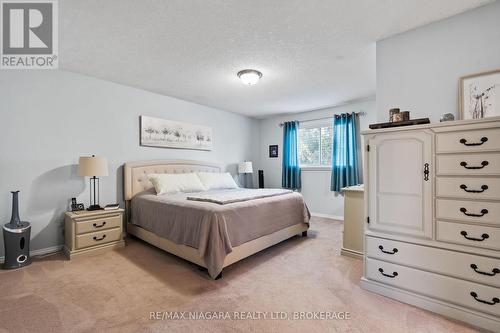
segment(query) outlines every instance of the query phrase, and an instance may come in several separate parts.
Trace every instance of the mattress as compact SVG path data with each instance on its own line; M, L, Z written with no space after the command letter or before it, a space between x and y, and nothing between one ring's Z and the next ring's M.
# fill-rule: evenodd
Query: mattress
M215 278L222 270L225 257L232 252L232 248L261 237L300 223L309 223L310 214L301 194L296 192L285 193L280 195L235 202L222 205L210 202L186 200L191 193L178 193L158 196L151 190L136 195L131 201L131 218L130 222L171 241L175 243L189 246L197 249L211 276ZM230 191L242 191L238 190L212 190L201 193L207 196L223 196L230 195Z

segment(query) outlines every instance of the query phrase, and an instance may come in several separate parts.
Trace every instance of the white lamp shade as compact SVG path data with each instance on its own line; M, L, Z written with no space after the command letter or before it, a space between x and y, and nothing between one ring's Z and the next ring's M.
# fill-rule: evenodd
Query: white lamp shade
M252 162L243 162L238 165L238 173L241 174L249 173L253 173L253 169Z
M108 176L108 166L107 161L104 157L96 156L89 157L80 157L79 161L78 176Z

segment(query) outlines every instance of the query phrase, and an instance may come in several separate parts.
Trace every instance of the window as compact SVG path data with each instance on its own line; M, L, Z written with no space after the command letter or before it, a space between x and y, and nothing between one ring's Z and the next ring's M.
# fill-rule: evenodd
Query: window
M332 158L333 132L332 125L329 121L327 122L324 121L320 123L306 122L300 123L300 127L298 133L298 148L299 160L301 167L324 167L331 168Z

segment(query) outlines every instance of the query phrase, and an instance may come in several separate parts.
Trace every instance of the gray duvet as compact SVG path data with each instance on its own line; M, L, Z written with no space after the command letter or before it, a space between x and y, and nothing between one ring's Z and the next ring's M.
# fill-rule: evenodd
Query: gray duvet
M184 193L170 194L158 196L152 191L146 191L135 196L131 203L131 222L147 230L178 244L183 244L198 249L201 258L204 262L211 277L215 278L222 270L225 257L232 252L232 248L257 238L267 235L296 224L309 222L310 214L301 194L294 192L268 197L220 205L216 203L186 200L189 194ZM231 190L211 190L202 193L209 195L223 195Z

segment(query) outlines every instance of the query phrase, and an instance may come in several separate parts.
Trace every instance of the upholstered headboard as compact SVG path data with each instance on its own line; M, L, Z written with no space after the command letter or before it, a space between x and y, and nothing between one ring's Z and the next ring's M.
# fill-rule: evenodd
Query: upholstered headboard
M184 160L153 160L149 161L145 161L129 162L124 165L124 192L125 200L129 201L138 193L153 187L152 183L147 179L146 175L154 173L179 173L202 172L220 172L221 168L220 165L207 162Z

